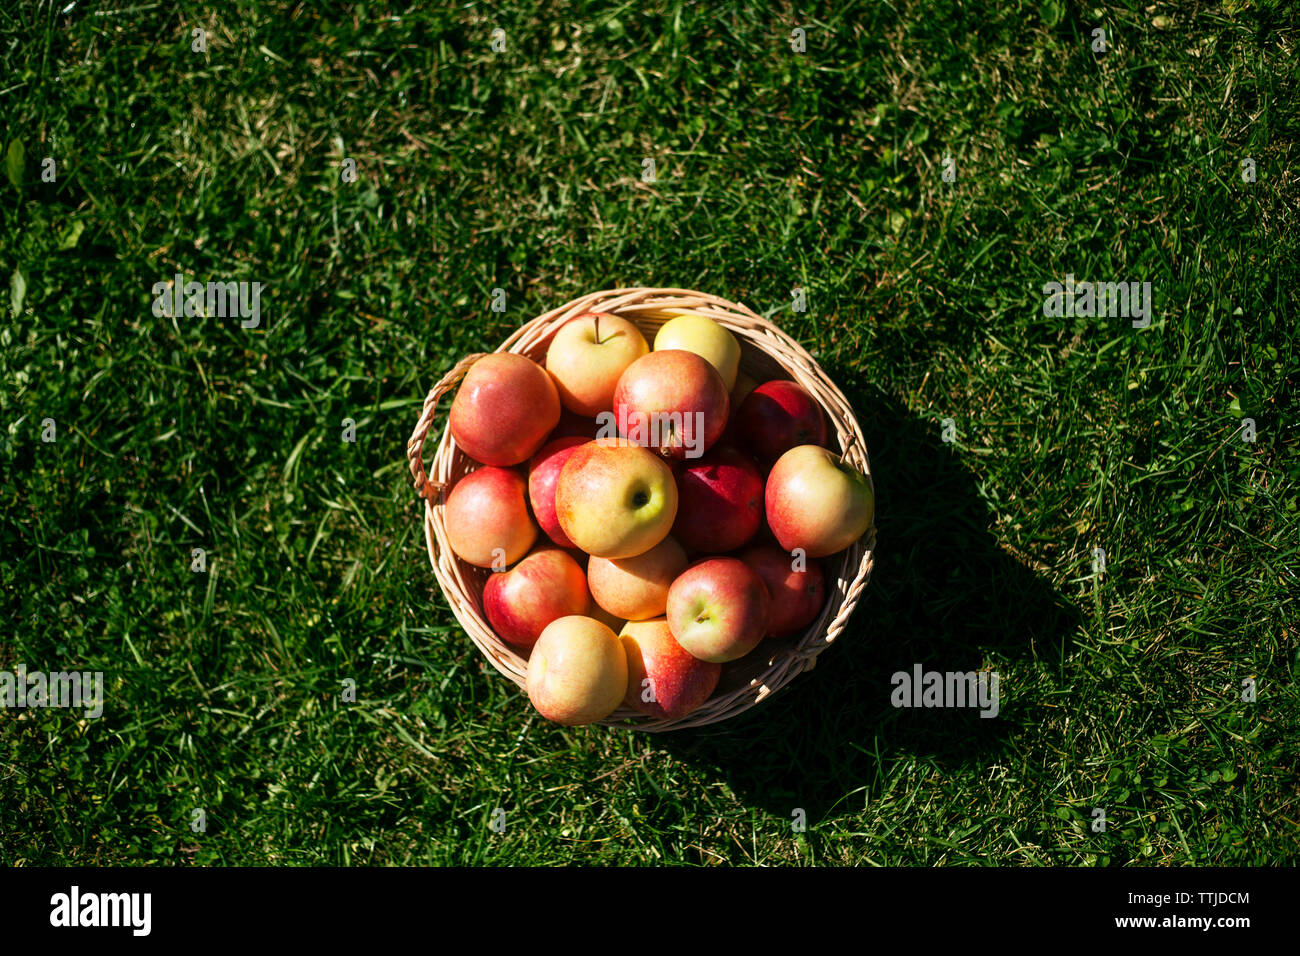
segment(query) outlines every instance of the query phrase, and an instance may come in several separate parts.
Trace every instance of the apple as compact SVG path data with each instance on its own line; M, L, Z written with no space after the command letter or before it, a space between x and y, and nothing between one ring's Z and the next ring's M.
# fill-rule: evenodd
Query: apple
M789 553L800 547L809 558L822 557L842 551L863 535L871 525L874 517L874 495L867 478L828 449L814 445L803 445L788 450L774 464L768 476L765 492L765 510L768 523L779 545Z
M453 487L444 505L444 520L452 552L463 560L478 567L506 567L526 555L536 540L538 529L528 512L526 483L521 475L513 469L487 466L465 475Z
M694 313L685 313L672 318L661 327L655 337L654 350L659 351L680 349L695 353L706 359L719 373L727 390L731 390L736 383L741 353L739 342L732 333L714 320L705 315Z
M523 648L531 647L547 625L560 617L589 614L591 599L583 570L569 554L556 548L544 547L535 550L508 571L491 575L483 590L483 608L487 621L498 636L512 645Z
M708 700L718 683L723 668L720 663L702 661L689 653L673 638L666 619L659 617L651 620L627 622L619 636L626 654L628 674L627 690L624 701L629 707L656 718L680 718L692 712Z
M489 354L477 360L466 373L452 403L449 419L450 432L458 447L476 461L493 466L510 466L524 462L539 449L559 420L561 405L555 385L547 371L526 356L505 352Z
M642 621L665 614L668 590L672 583L688 564L686 553L678 542L670 535L644 553L624 559L590 557L587 568L587 581L596 605L625 620Z
M766 588L757 572L740 560L732 557L713 557L692 565L675 580L669 590L666 613L672 635L685 650L701 660L723 663L741 658L754 649L766 634L770 601Z
M566 616L554 620L544 629L532 648L526 678L526 691L534 707L546 718L566 726L589 724L609 716L622 702L627 692L628 678L627 659L621 641L608 626L587 616Z
M742 546L752 539L759 528L764 510L764 482L757 466L749 456L731 446L718 445L697 461L683 463L677 474L678 508L672 534L691 552L718 553L731 551Z
M610 313L586 313L569 320L555 334L546 354L546 368L554 378L562 406L582 416L592 418L612 407L615 386L625 369L650 351L638 327L629 321Z
M562 465L555 496L556 513L564 534L584 551L593 556L618 559L640 555L661 542L670 532L678 507L677 491L671 469L654 453L625 439L604 438L579 446Z
M774 545L752 545L736 555L760 575L771 597L767 635L773 637L784 637L800 632L812 622L822 610L827 597L823 573L818 562L801 558L797 560Z
M737 412L736 421L737 442L752 451L765 465L769 465L791 448L802 445L824 445L827 438L827 428L822 408L810 393L795 382L776 379L756 386L745 399Z
M621 435L638 444L657 448L660 454L673 459L698 458L719 439L728 422L729 400L726 386L718 372L709 362L692 352L676 349L652 352L636 361L623 372L615 391L612 413L607 413Z
M532 509L538 523L551 541L563 548L577 547L563 531L556 514L555 499L556 485L562 468L577 448L589 441L586 437L570 436L552 439L533 456L529 465L528 492Z

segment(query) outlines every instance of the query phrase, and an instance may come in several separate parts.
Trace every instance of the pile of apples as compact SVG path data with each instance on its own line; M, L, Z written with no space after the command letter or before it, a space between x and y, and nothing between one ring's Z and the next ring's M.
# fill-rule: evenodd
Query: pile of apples
M702 313L681 313L660 327L651 350L636 324L611 313L586 313L569 320L553 336L543 366L515 352L486 355L471 366L453 399L448 427L458 447L482 465L456 482L445 501L445 527L452 552L471 565L494 570L483 589L482 612L496 634L528 658L526 689L533 706L547 719L570 726L602 721L623 704L655 718L680 718L706 703L718 685L723 665L755 651L766 638L797 634L819 617L828 595L818 560L847 548L869 529L875 501L867 478L825 447L828 432L822 408L810 393L790 380L755 382L739 370L740 346L733 333Z

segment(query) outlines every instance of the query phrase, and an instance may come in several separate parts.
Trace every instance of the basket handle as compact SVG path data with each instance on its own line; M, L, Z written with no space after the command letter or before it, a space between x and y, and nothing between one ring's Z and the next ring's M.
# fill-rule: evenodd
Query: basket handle
M424 400L422 414L408 442L407 454L417 496L425 500L435 493L440 495L445 489L445 483L429 480L422 457L422 446L435 418L436 407L440 398L457 386L472 364L489 353L473 353L458 361L430 391Z

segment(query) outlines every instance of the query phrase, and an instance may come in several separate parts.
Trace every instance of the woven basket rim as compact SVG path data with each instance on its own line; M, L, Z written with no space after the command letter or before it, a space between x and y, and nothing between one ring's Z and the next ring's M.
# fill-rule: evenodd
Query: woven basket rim
M529 354L544 366L544 348L556 330L568 320L589 311L612 312L633 321L643 332L684 311L706 314L735 334L742 345L742 365L771 364L810 391L822 407L832 428L827 444L863 473L875 495L865 441L851 405L810 354L778 326L740 303L693 290L655 287L631 287L606 290L581 296L523 323L495 351ZM817 657L842 633L862 594L874 566L876 528L875 517L866 533L848 549L824 559L827 599L817 619L797 636L779 640L768 638L740 666L757 672L728 690L716 693L698 709L678 719L656 719L622 706L598 725L655 732L716 724L750 709L815 665ZM522 689L526 683L527 659L495 635L487 623L471 582L478 573L452 554L446 534L442 499L455 480L479 466L457 448L445 420L431 467L425 470L422 448L438 414L439 401L454 390L473 363L487 353L473 353L456 362L425 397L420 418L406 446L416 494L424 499L424 529L429 559L440 588L455 617L490 664ZM458 471L456 466L467 463L472 467Z

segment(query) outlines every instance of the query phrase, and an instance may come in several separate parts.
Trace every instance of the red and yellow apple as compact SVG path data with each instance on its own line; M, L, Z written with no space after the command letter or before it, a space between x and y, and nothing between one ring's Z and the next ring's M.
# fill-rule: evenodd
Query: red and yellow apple
M656 619L626 623L620 635L627 659L628 681L624 701L629 707L656 718L680 718L694 711L708 699L718 684L722 668L720 663L702 661L689 653L673 638L666 619L660 616Z
M518 472L509 468L483 467L462 477L453 487L444 505L444 520L451 548L458 557L477 567L506 567L526 555L536 539L538 529L528 512L526 482Z
M554 335L546 355L546 367L554 379L563 407L589 419L612 408L615 387L625 369L650 351L637 326L627 320L609 313L586 313L569 320Z
M653 448L666 457L675 459L698 458L718 440L726 426L729 413L729 399L726 386L718 372L709 362L693 352L676 349L652 352L636 361L624 371L616 387L610 419L621 435L638 444Z
M581 549L592 556L618 559L634 557L651 549L669 535L677 510L677 491L671 470L655 453L622 439L604 438L578 447L564 464L558 480L555 499L556 512L563 533Z
M809 558L822 557L842 551L862 536L871 525L874 517L874 495L867 478L828 449L813 444L791 448L776 461L768 476L765 491L765 508L767 521L779 545L788 553L801 548Z
M583 570L572 556L557 548L545 547L533 551L510 570L490 575L483 592L483 612L494 632L510 644L523 648L531 647L547 625L558 618L590 613L591 600Z
M674 580L688 566L687 556L680 544L670 535L642 554L622 559L590 557L587 567L587 580L595 603L613 615L628 621L642 621L665 614L668 590Z
M465 375L452 403L449 420L451 434L457 445L470 457L486 465L509 466L524 462L540 448L559 420L561 405L555 385L547 371L526 356L504 352L486 355L475 362Z
M713 557L692 565L675 580L669 590L666 615L672 635L685 650L701 660L723 663L741 658L755 648L767 632L769 596L760 576L744 562L732 557Z
M628 680L627 657L621 641L608 626L587 616L565 616L550 622L533 646L526 675L526 691L534 707L546 718L566 726L589 724L609 716L622 703L627 691Z

